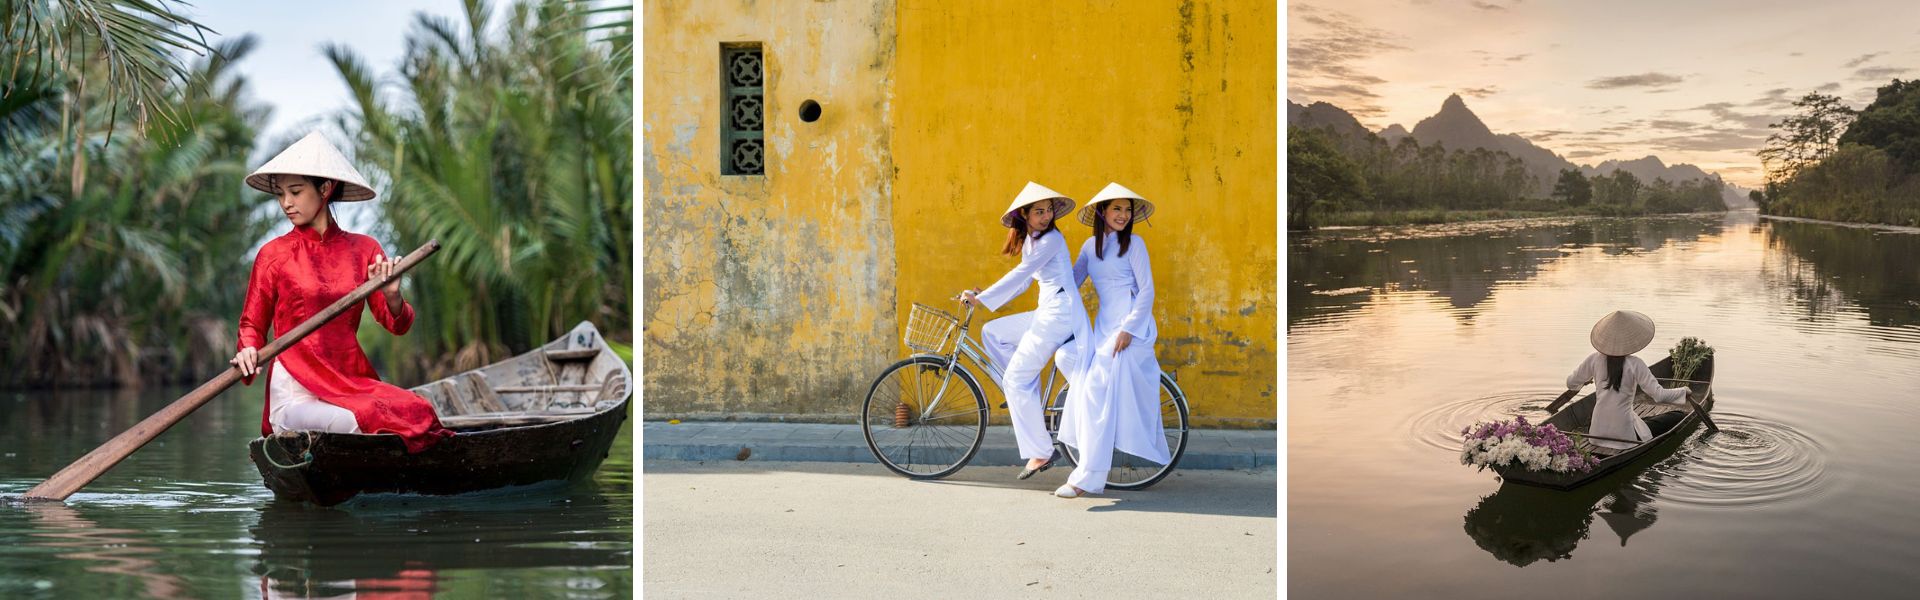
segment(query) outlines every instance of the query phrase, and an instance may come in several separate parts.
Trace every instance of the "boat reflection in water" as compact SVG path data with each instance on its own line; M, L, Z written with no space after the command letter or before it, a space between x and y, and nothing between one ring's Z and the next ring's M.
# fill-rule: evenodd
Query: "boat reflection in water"
M1618 472L1568 492L1506 482L1464 514L1465 530L1478 546L1502 561L1524 567L1540 560L1554 561L1571 558L1577 546L1589 537L1595 515L1617 536L1623 548L1632 535L1652 526L1657 519L1656 498L1665 478L1673 475L1669 468L1686 458L1671 448L1658 449ZM1645 466L1656 462L1661 463L1650 469Z
M264 507L251 531L260 548L252 570L258 577L262 596L273 598L431 598L438 594L460 595L479 590L525 587L523 582L471 582L497 569L550 569L571 572L563 581L544 582L562 589L519 589L518 596L612 597L610 577L632 568L632 538L615 531L589 532L560 527L550 529L528 528L528 515L570 511L599 516L608 501L598 494L562 485L548 490L512 490L499 494L472 494L455 499L392 495L354 501L346 510L278 500ZM367 544L368 539L409 540L399 544ZM568 522L563 515L548 522Z

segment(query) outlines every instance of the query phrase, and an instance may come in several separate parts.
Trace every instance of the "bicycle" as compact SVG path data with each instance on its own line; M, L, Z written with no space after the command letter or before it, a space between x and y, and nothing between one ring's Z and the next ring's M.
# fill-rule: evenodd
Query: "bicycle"
M902 342L916 353L883 369L870 388L859 419L869 450L891 471L916 480L945 478L964 467L982 447L990 409L978 377L959 359L966 358L989 375L988 382L998 387L1003 374L969 334L975 307L968 305L963 318L914 302ZM1183 455L1189 431L1187 399L1172 375L1162 371L1160 379L1161 413L1171 459L1165 466L1115 450L1106 487L1124 490L1142 490L1164 479L1174 469ZM1053 444L1065 460L1078 464L1077 450L1058 442L1058 429L1066 395L1065 381L1056 386L1057 364L1046 369L1043 397L1050 399L1042 415Z

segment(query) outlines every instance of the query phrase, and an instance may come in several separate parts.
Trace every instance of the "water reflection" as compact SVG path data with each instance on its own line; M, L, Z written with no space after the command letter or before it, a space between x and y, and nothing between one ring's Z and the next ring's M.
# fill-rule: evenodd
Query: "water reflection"
M1658 518L1655 502L1668 472L1658 467L1641 472L1639 467L1660 458L1643 457L1622 471L1577 489L1562 491L1508 483L1484 498L1464 515L1465 531L1480 548L1502 561L1522 568L1543 559L1550 562L1571 558L1578 545L1589 537L1593 520L1597 516L1624 547L1632 535L1653 526ZM1672 449L1656 449L1655 455L1671 455Z
M1914 258L1920 255L1920 235L1812 223L1768 220L1765 226L1767 247L1781 252L1785 257L1769 265L1768 275L1774 278L1809 318L1844 310L1858 310L1872 326L1900 328L1920 325L1920 269L1915 269Z
M1569 255L1590 251L1612 256L1629 256L1652 252L1674 243L1694 241L1719 227L1719 215L1629 219L1541 219L1384 229L1344 230L1294 235L1288 239L1288 325L1332 322L1383 294L1421 292L1443 298L1456 318L1470 323L1496 288L1505 283L1529 280L1539 274L1544 267Z
M440 592L459 591L458 582L443 582L439 572L482 572L505 569L555 571L559 579L527 590L533 595L556 595L559 589L588 588L589 594L570 593L575 597L610 597L614 594L591 572L628 569L632 561L631 536L618 532L535 527L534 513L561 523L602 511L610 501L599 494L556 489L543 492L483 495L452 500L394 496L358 500L338 509L275 501L263 508L250 531L260 550L251 568L267 590L280 597L312 597L378 591L425 598ZM367 544L369 538L409 539L405 545Z
M58 550L58 558L85 561L85 572L127 576L139 581L144 595L151 598L187 598L179 577L159 571L155 556L160 550L151 546L144 533L130 529L100 527L69 506L56 502L27 502L22 505L39 531L30 535L35 539L31 545Z

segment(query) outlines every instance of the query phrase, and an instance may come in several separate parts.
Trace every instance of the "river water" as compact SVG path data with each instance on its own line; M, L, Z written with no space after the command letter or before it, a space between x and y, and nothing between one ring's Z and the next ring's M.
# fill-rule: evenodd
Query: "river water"
M0 500L0 598L232 598L505 597L630 598L633 584L631 420L593 480L576 485L453 499L391 496L356 499L333 509L276 503L247 456L247 443L258 436L264 385L227 391L61 505ZM17 497L76 458L188 391L181 388L136 391L0 392L0 498Z
M1621 219L1557 219L1319 232L1288 239L1288 590L1299 598L1908 597L1920 580L1920 407L1920 234L1764 219L1748 212ZM1521 415L1538 418L1589 348L1588 331L1598 318L1613 309L1641 310L1657 322L1657 337L1639 356L1653 364L1684 335L1702 338L1716 350L1714 434L1697 427L1677 449L1644 457L1626 471L1572 493L1502 485L1493 472L1460 465L1460 430L1472 423Z

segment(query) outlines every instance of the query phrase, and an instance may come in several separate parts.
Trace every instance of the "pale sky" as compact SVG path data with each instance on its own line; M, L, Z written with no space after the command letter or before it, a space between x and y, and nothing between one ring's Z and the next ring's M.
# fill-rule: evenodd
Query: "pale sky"
M217 31L221 39L253 33L260 40L254 52L236 65L239 71L249 79L254 99L275 109L262 135L262 143L273 141L288 143L310 131L321 120L352 105L352 97L340 76L321 51L322 44L335 43L354 49L384 82L397 78L397 64L404 50L406 36L416 21L415 15L422 12L465 23L460 0L354 0L322 3L275 0L200 0L179 9L185 14ZM496 15L506 2L495 3Z
M1791 101L1812 91L1838 95L1857 110L1872 101L1874 89L1896 78L1920 78L1920 2L1843 0L1817 2L1765 0L1566 2L1547 0L1309 0L1288 5L1288 99L1302 105L1321 100L1345 108L1375 131L1395 122L1408 128L1434 113L1449 94L1458 93L1495 133L1517 133L1579 164L1657 155L1669 164L1692 163L1748 188L1763 182L1757 152L1770 132L1767 125L1793 113Z

